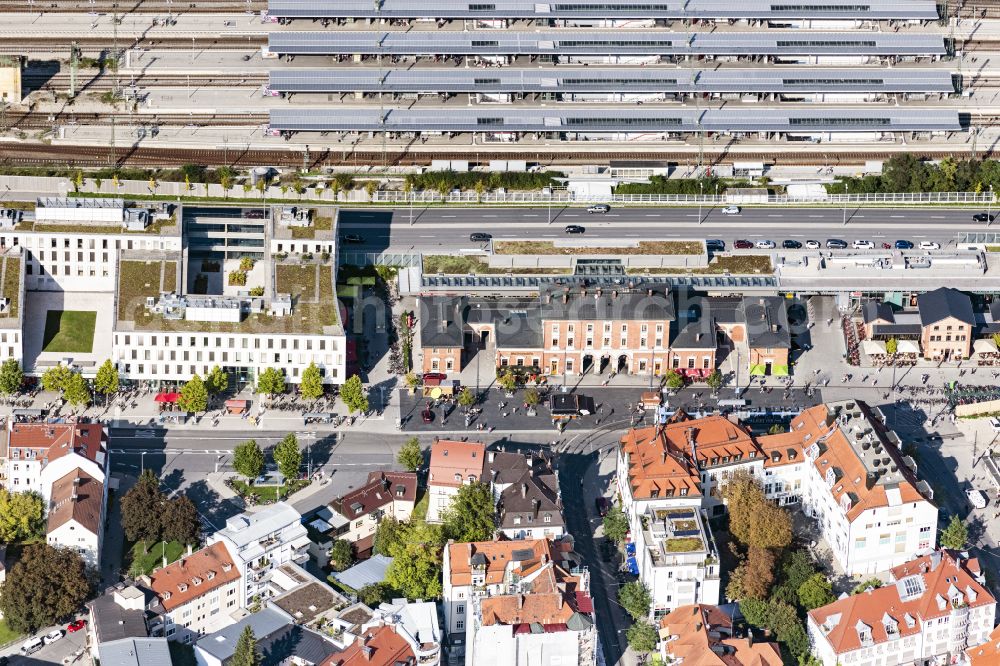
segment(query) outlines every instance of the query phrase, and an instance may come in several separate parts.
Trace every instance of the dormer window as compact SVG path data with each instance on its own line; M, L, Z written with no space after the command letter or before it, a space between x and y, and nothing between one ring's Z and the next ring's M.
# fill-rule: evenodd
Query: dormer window
M896 636L898 633L898 624L895 619L887 614L883 614L882 622L886 635L891 638Z
M471 485L472 484L476 483L477 479L476 475L471 475L468 477L468 481Z
M828 468L826 472L824 477L826 484L828 488L832 488L836 480L835 474L832 468Z
M967 586L966 591L966 595L970 603L977 601L978 594L976 590L970 586Z
M227 562L222 565L222 566L224 572L229 572L232 568L232 564Z
M915 625L915 620L913 616L908 613L904 615L904 620L908 628L913 628Z
M188 586L187 584L182 582L178 585L178 589L180 592L184 592L188 590Z
M462 477L460 473L455 473L454 478L454 479L456 482L460 482L462 481Z
M682 487L680 490L680 495L682 496L686 496L688 493L688 488L686 487Z
M192 583L196 586L198 586L202 583L202 579L201 578L197 576L192 579Z
M162 594L164 600L168 600L171 598L172 594L170 591L166 591Z
M207 579L209 580L213 580L215 576L216 575L214 571L208 571L206 575Z

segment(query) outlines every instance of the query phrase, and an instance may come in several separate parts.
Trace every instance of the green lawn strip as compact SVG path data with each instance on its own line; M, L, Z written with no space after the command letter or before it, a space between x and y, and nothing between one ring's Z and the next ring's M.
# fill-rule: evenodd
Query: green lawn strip
M687 274L770 274L773 270L769 257L762 255L747 255L741 256L716 257L707 267L654 267L650 268L634 267L628 268L626 272L630 275Z
M7 312L2 316L14 318L18 316L20 278L20 259L13 257L7 257L5 260L5 270L2 295L10 300Z
M425 520L429 504L429 494L425 489L422 495L415 505L412 515L413 520Z
M5 620L0 620L0 646L5 646L21 638L23 635L12 630L8 625Z
M249 485L244 480L238 479L233 479L233 486L235 491L242 497L246 497L252 494L256 495L259 501L276 501L287 498L287 497L308 485L308 481L300 479L294 480L282 486L268 484L258 485Z
M47 312L43 341L43 352L78 353L88 353L92 352L96 320L96 312L92 311L51 310Z
M139 566L146 575L163 566L164 543L160 541L149 545L149 552L144 552L146 546L144 542L137 542L131 549L133 566ZM174 562L181 557L185 550L184 545L176 541L171 541L166 543L165 547L167 564Z
M493 275L514 274L568 274L572 272L570 268L532 267L491 267L479 257L443 255L423 255L423 269L425 274L435 274L439 273L464 275L469 274L489 274Z
M704 253L704 244L698 241L640 241L634 245L605 247L595 246L557 246L552 241L494 241L493 248L495 254L515 255L519 254L540 255L696 255Z

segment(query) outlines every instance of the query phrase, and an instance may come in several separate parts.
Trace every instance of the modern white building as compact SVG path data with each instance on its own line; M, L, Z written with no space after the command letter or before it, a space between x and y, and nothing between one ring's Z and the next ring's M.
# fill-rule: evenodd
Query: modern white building
M824 666L900 666L914 664L948 664L965 663L966 650L986 642L994 626L996 601L985 586L985 577L978 561L964 553L940 549L891 569L888 584L843 598L809 612L807 623L814 654Z
M226 543L216 542L146 576L140 577L140 582L156 594L162 607L162 614L151 627L153 633L174 640L190 644L205 634L217 631L237 621L235 615L242 608L240 595L242 576Z
M303 563L308 559L308 547L310 543L305 526L301 522L301 515L287 503L279 502L254 513L244 513L227 519L225 527L209 537L208 544L223 543L231 555L243 581L239 593L239 603L241 607L249 606L256 597L262 600L269 594L268 581L272 570L288 562Z

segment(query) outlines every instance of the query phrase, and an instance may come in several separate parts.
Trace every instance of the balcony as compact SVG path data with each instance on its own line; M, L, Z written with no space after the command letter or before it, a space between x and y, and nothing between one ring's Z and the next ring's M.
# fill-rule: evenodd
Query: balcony
M269 569L271 565L270 559L263 558L250 565L250 569L256 573L262 573Z

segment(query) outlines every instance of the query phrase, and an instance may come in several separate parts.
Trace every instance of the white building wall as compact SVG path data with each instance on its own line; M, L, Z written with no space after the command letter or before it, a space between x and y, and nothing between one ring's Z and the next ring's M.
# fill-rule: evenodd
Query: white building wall
M100 560L101 535L93 533L75 520L71 520L47 534L47 541L50 545L67 547L77 551L89 567L98 567Z
M242 578L237 578L231 582L193 599L165 614L165 635L168 639L191 644L201 636L218 631L236 622L232 616L239 608L239 594Z
M457 493L459 489L455 487L439 485L430 485L428 491L430 494L426 518L427 522L441 522L443 512L449 507L452 500Z

